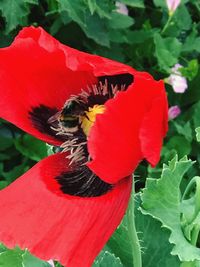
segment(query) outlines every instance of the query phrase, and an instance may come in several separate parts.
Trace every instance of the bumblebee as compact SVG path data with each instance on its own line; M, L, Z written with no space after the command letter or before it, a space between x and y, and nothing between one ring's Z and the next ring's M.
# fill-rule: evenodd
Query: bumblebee
M99 105L97 104L92 107L88 107L85 103L75 100L71 100L66 103L64 107L61 111L57 113L48 120L49 123L54 124L54 122L58 122L61 127L65 129L66 132L71 133L75 133L81 128L86 136L88 136L91 128L94 123L96 119L96 115L104 113L105 109L104 105Z
M53 123L57 121L59 122L61 126L65 128L66 131L72 133L76 132L79 128L79 126L81 123L83 117L87 117L86 113L87 109L84 104L79 102L75 100L71 100L63 107L62 111L60 111L53 116L48 120L49 123Z
M78 130L78 126L79 126L81 122L81 118L86 115L85 112L85 107L78 102L74 100L75 101L70 101L63 109L59 117L59 121L62 125L64 127L71 132L76 131Z

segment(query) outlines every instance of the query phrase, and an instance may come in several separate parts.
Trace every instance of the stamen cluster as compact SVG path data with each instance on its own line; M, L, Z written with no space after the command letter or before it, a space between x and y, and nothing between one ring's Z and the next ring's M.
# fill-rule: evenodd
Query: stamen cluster
M77 164L80 166L85 164L90 161L90 157L87 148L87 137L88 129L85 129L85 126L83 122L86 119L91 122L89 127L93 126L94 121L90 121L90 119L87 114L90 112L93 112L92 107L100 105L104 105L106 101L116 96L117 92L125 90L125 85L121 85L120 88L116 85L108 85L107 79L104 84L100 82L96 85L88 86L87 91L82 90L80 94L76 95L72 95L65 103L61 111L60 111L49 119L48 122L53 124L57 119L56 127L52 126L51 127L55 132L56 130L56 135L61 135L66 137L66 141L64 141L60 147L62 150L62 152L69 152L67 157L70 161L70 165ZM74 121L74 125L72 125L71 121ZM97 113L103 113L101 110L100 112Z

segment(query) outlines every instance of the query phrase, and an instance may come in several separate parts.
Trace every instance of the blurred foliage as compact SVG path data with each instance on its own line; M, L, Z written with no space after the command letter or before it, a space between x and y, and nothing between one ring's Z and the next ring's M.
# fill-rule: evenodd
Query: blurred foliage
M144 162L138 168L135 174L138 179L136 186L138 192L144 187L146 176L160 178L163 163L173 159L176 154L180 158L187 154L196 163L191 165L181 181L180 188L183 193L192 176L200 174L200 145L197 141L200 137L200 95L199 91L200 81L200 70L199 66L200 54L200 1L192 0L182 0L180 5L172 16L170 17L165 0L120 0L128 7L128 14L118 13L115 1L107 0L0 0L0 47L8 46L22 27L31 25L41 26L52 35L63 43L83 51L103 56L126 63L139 70L149 72L157 79L165 79L169 77L172 68L177 62L183 66L180 70L181 74L188 79L188 88L184 94L174 92L171 85L166 84L166 89L170 106L178 105L182 113L175 119L169 121L169 130L163 148L160 163L154 170ZM28 135L9 123L1 120L0 125L0 189L3 189L37 162L48 154L48 149L44 143ZM143 259L145 266L153 267L158 266L179 266L179 260L174 256L170 255L171 247L169 241L169 230L161 228L161 223L151 216L151 210L145 216L137 209L136 214L136 222L138 231L142 232L142 237L144 250ZM131 267L129 247L127 238L126 217L96 261L94 267L120 266ZM18 248L12 251L0 245L0 265L4 267L25 266L28 261L27 267L49 266L50 265L39 261L26 252L21 252ZM152 250L157 251L152 255ZM5 261L8 265L2 265ZM57 262L55 266L61 266ZM163 218L162 223L166 224Z

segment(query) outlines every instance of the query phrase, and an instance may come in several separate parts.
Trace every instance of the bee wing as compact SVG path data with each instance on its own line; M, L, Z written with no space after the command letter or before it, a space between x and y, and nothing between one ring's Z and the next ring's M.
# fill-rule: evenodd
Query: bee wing
M56 120L57 122L61 114L61 111L58 112L52 116L48 119L48 123L51 124L55 122Z

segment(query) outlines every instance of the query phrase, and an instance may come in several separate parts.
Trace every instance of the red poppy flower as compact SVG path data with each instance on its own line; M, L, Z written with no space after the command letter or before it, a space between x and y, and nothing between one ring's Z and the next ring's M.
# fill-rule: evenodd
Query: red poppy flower
M23 29L15 39L11 46L0 50L0 117L13 123L25 131L44 141L60 148L60 152L44 159L8 187L0 192L0 240L11 248L18 244L21 248L27 248L35 255L45 260L52 258L58 260L63 264L70 267L90 267L94 259L120 222L126 210L131 190L131 174L141 160L146 159L154 166L158 161L163 138L167 129L167 102L163 82L154 80L148 73L139 72L128 66L108 59L81 52L61 44L40 28L29 27Z

